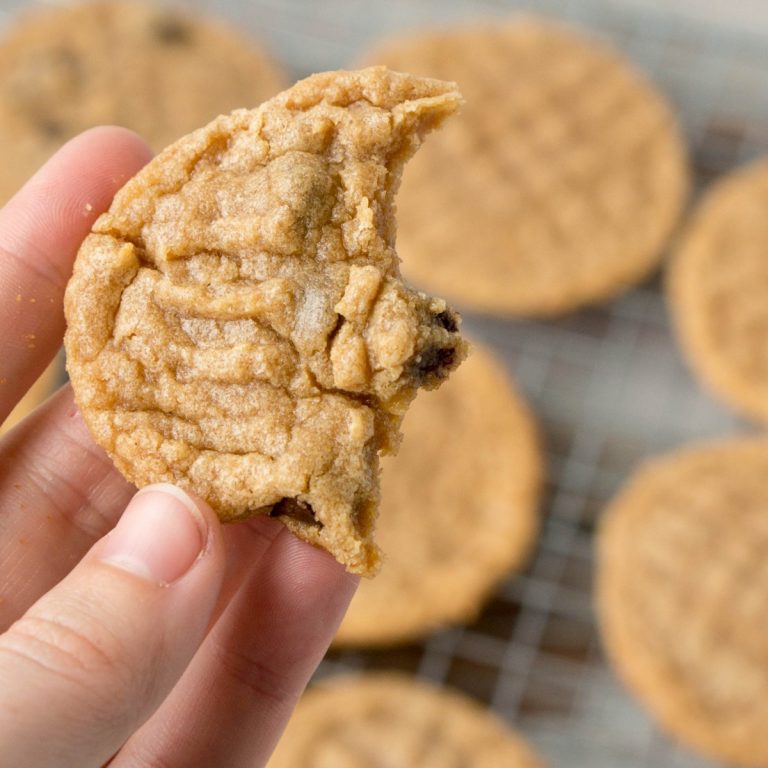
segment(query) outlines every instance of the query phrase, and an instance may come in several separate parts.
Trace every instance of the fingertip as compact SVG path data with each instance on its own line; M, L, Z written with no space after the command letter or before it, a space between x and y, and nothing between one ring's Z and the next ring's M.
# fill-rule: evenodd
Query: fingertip
M263 516L227 527L226 533L233 541L246 542L241 554L250 553L249 567L238 568L239 588L216 622L191 667L190 673L164 703L157 719L130 741L124 752L125 765L142 764L172 753L178 764L225 765L265 764L299 697L334 636L358 580L328 554L296 538L280 521ZM181 740L167 728L167 723L194 721L200 726L189 730ZM243 723L258 723L258 727L243 727Z
M143 487L133 496L133 501L149 496L171 498L181 503L195 520L204 539L202 555L213 556L217 563L217 570L223 571L226 556L224 546L222 531L222 523L214 510L204 499L189 491L171 483L155 483Z
M97 126L83 132L66 142L30 179L24 186L20 194L27 198L32 190L49 189L66 200L71 197L78 198L80 192L88 192L96 197L92 202L93 218L106 208L117 190L152 158L153 152L146 142L137 134L130 130L119 126Z
M147 142L137 133L127 128L116 125L101 125L87 129L69 141L65 146L84 143L93 146L108 149L122 155L136 163L146 164L154 155L153 151Z
M54 156L69 168L85 164L90 167L87 176L82 173L80 178L89 180L87 186L97 193L102 188L108 196L103 205L94 205L94 212L99 213L105 209L118 189L152 159L153 151L139 135L129 129L118 126L98 126L87 130L72 139Z
M219 518L208 503L200 497L191 492L171 483L154 483L143 487L135 494L138 496L153 493L166 494L173 497L182 503L198 520L204 528L220 528Z
M83 132L66 143L30 181L28 187L38 191L49 191L48 198L58 202L59 225L63 231L68 227L75 229L80 237L85 235L97 217L109 207L116 192L146 164L153 156L152 150L141 137L128 129L116 126L98 126ZM62 185L63 178L68 181L68 185Z
M179 488L169 484L156 484L147 486L135 494L114 530L94 548L94 552L104 562L161 585L170 585L185 575L210 549L214 522L205 506L196 502Z
M70 140L53 155L0 211L0 232L3 249L16 254L27 265L35 264L33 275L42 274L52 283L62 289L69 277L77 249L99 215L108 208L116 192L152 158L151 148L131 130L114 126L102 126L90 129ZM31 278L22 274L14 282L23 282L22 278Z
M278 554L278 559L284 561L283 577L289 580L288 585L295 599L302 604L312 604L322 599L333 610L343 611L351 599L359 583L360 577L349 572L327 552L299 539L284 528L272 547Z
M56 756L76 745L78 764L101 765L146 721L178 683L207 634L221 589L224 566L223 552L206 545L212 535L201 526L201 518L214 532L219 525L209 507L173 485L148 486L134 496L116 527L92 547L82 562L63 580L37 601L0 639L0 677L3 702L13 702L12 718L0 718L0 743L18 743L19 765L59 765ZM29 738L34 733L46 733L46 741ZM45 712L40 711L40 701L45 697Z

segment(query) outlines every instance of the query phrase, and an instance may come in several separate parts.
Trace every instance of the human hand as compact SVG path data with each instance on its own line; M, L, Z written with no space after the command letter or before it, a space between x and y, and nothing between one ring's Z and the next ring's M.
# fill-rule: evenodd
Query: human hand
M278 521L262 517L224 529L208 507L171 486L150 486L136 495L90 438L66 386L0 441L0 633L0 765L65 768L158 766L173 768L258 766L265 763L297 699L332 638L358 582L328 555L292 537ZM151 157L148 148L128 130L101 127L85 133L65 146L0 212L0 423L58 350L64 330L62 297L79 244L119 187Z

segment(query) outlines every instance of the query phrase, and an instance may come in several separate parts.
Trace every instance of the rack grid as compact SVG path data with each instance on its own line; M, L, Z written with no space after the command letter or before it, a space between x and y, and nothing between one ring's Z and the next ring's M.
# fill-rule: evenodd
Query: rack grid
M383 651L333 651L325 659L318 676L369 669L395 669L457 688L487 704L524 733L553 765L574 768L691 768L712 765L669 741L613 676L601 652L592 605L593 531L603 508L635 466L645 458L693 441L751 429L700 388L682 359L670 327L660 277L612 302L553 321L513 321L465 313L465 327L471 334L489 343L506 363L539 417L547 451L549 478L542 512L543 526L535 555L525 573L509 578L473 625L446 629L419 643ZM536 10L583 24L619 47L667 93L680 112L696 172L696 193L721 174L768 150L768 47L762 37L729 31L671 15L632 11L611 1L537 2ZM531 8L515 2L449 2L397 0L388 3L322 2L259 3L262 28L299 74L351 64L375 38L412 27Z
M612 302L553 321L514 321L476 315L464 316L468 332L490 344L505 362L538 415L547 450L549 473L539 545L527 570L505 582L474 624L440 631L421 643L383 651L330 652L317 674L321 676L364 669L396 669L457 688L487 704L524 733L553 765L574 768L693 768L710 765L669 741L613 677L601 653L592 606L593 532L605 504L640 460L688 442L751 429L703 391L686 368L671 331L660 282L658 278ZM225 17L262 38L295 76L350 65L378 37L419 26L533 10L583 24L614 43L667 93L680 112L696 172L697 192L725 171L768 151L768 40L758 32L721 28L670 13L632 9L616 0L543 0L527 4L506 0L390 0L386 3L361 0L192 0L185 5ZM0 0L0 23L21 4L12 0Z

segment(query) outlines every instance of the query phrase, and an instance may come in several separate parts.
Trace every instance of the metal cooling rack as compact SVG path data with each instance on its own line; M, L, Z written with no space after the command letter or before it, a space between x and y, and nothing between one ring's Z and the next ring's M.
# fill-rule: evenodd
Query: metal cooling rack
M511 321L471 315L465 317L467 331L491 344L508 365L538 415L547 447L550 477L543 509L544 521L536 555L525 574L508 579L474 625L439 632L422 643L386 651L330 652L317 675L370 669L396 669L457 688L486 703L525 734L555 768L687 768L710 765L669 741L613 677L601 654L592 607L593 530L605 504L640 460L686 442L748 428L701 390L684 365L674 340L658 283L652 283L600 308L583 311L556 322ZM692 151L699 189L718 175L768 149L768 49L763 38L723 30L678 17L618 10L614 2L537 2L536 10L581 22L614 42L667 92L680 111ZM400 0L386 3L297 1L257 3L260 29L298 74L349 64L373 40L402 28L505 12L521 4Z
M552 322L512 322L490 317L466 316L466 329L492 345L508 365L539 417L549 457L549 481L543 511L544 521L536 554L527 571L505 583L474 625L445 630L418 644L381 652L333 652L323 663L318 675L367 669L396 669L457 688L486 703L525 734L555 768L692 768L710 765L669 742L614 679L601 654L592 608L593 530L604 505L640 460L686 442L748 428L702 391L686 369L671 334L665 305L657 282L635 290L615 302ZM508 13L512 9L533 10L580 22L613 41L666 91L681 112L700 187L734 166L768 150L768 46L764 35L719 28L670 14L630 10L610 0L540 0L534 4L482 0L324 0L197 0L184 4L224 16L259 35L295 76L351 64L367 45L382 36L419 25ZM20 3L0 0L0 20Z

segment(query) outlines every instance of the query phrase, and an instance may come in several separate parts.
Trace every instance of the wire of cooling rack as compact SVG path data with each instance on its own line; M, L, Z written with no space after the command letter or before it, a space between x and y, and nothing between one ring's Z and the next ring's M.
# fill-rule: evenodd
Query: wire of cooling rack
M592 607L593 531L604 505L641 459L692 440L748 429L701 390L685 367L672 336L660 286L652 282L607 305L551 322L513 322L491 317L467 316L468 331L493 346L523 389L540 420L550 467L539 546L527 570L503 584L473 626L449 628L415 644L390 650L332 652L322 664L319 675L367 669L397 669L458 688L484 702L526 734L553 766L576 768L701 768L709 764L669 742L613 677L601 654ZM394 0L380 4L364 0L192 0L185 5L225 16L263 38L295 75L353 64L365 47L379 37L410 28L520 10L541 12L581 23L612 41L660 86L679 109L692 154L699 189L724 172L768 150L768 46L763 35L720 28L677 16L623 8L611 0L541 0L528 4L506 0ZM0 0L0 18L21 4L12 0Z
M525 573L507 580L473 626L451 628L427 638L423 643L385 651L332 652L318 674L366 669L397 669L458 688L486 703L526 734L553 766L576 768L691 768L712 765L671 743L613 677L601 653L592 606L593 532L604 506L639 460L688 441L748 429L701 390L684 365L672 335L660 286L653 282L603 307L587 310L555 322L514 322L479 316L465 318L469 332L491 344L508 365L539 416L547 448L550 473L541 535L535 556ZM536 8L583 23L614 42L669 94L681 113L696 169L698 189L734 166L768 149L768 99L761 98L768 83L767 47L679 18L618 12L610 2L551 2L538 3ZM357 15L349 2L342 22L308 27L307 35L325 34L321 48L295 59L300 70L349 63L374 36L406 27L522 8L518 3L441 3L400 0ZM284 12L301 19L307 4L293 1ZM322 5L330 18L341 9L328 2ZM348 57L331 60L341 49ZM265 3L274 13L278 3Z

